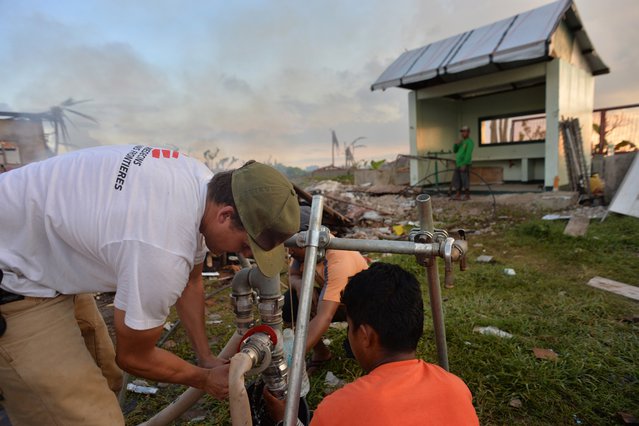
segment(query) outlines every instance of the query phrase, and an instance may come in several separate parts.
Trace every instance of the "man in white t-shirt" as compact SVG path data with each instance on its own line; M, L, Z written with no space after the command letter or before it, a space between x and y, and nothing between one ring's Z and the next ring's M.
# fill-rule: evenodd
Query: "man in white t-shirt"
M234 171L212 174L203 164L176 151L135 145L88 148L48 159L0 175L0 268L3 276L0 285L0 331L6 327L0 339L0 388L1 400L13 424L107 425L125 424L115 395L109 388L96 357L88 351L74 315L75 295L98 292L114 292L114 323L117 343L115 355L119 366L134 375L158 381L182 384L202 389L217 398L227 397L228 363L211 355L204 327L204 302L201 272L207 246L212 253L234 252L253 257L265 276L275 276L283 267L284 249L281 243L299 230L299 209L294 188L282 174L268 166L253 161ZM198 367L155 346L170 308L175 305L197 356Z

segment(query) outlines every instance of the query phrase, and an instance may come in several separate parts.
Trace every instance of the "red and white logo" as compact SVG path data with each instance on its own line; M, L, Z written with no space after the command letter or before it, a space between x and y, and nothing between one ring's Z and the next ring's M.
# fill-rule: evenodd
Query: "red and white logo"
M155 158L178 158L179 156L179 151L164 149L154 148L151 152L152 157Z

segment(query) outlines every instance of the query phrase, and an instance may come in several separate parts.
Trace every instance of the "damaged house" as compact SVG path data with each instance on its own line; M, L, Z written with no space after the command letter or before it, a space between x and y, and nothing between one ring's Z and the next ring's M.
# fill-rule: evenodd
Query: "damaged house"
M53 156L54 154L47 145L43 126L43 122L40 114L9 112L0 112L0 172L7 171L35 161L39 161Z

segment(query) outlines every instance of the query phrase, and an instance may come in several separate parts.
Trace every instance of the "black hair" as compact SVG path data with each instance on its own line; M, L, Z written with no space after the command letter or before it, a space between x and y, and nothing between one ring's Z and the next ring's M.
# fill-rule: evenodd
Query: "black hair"
M352 326L357 327L363 324L367 324L373 328L379 336L381 345L388 351L397 352L415 351L419 340L423 333L424 312L422 295L420 285L414 275L399 266L381 262L375 262L368 269L360 272L350 278L340 301L345 304L347 315L351 320Z
M239 229L245 229L238 214L233 195L232 188L232 175L235 170L229 170L215 173L207 185L207 199L212 202L223 207L225 205L233 207L234 212L231 218L234 226Z

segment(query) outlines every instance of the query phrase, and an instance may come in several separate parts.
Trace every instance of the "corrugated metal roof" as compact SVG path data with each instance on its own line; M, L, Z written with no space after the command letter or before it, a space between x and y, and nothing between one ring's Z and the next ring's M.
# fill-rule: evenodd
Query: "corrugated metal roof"
M593 75L608 73L609 69L598 56L582 25L573 0L560 0L500 21L402 53L381 75L371 87L371 90L384 89L391 87L413 88L456 80L472 76L491 73L506 68L521 66L550 59L548 45L561 20L565 19L568 29L574 34Z

